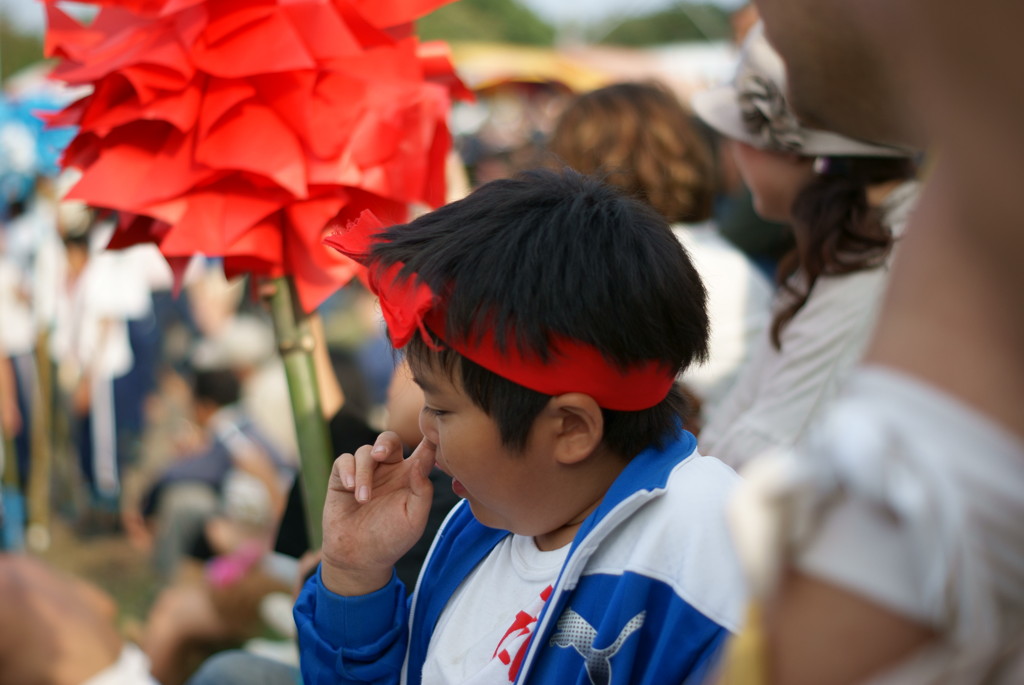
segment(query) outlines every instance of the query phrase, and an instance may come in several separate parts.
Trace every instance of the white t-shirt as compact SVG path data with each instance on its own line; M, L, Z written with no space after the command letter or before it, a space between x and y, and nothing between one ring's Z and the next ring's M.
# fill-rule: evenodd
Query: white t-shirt
M157 685L157 681L150 675L149 670L150 665L148 657L134 644L126 643L123 648L118 660L100 673L91 677L81 685Z
M723 237L711 221L700 224L677 224L672 227L674 233L689 255L707 290L707 307L710 324L709 357L706 363L689 367L681 378L703 401L705 415L710 415L735 383L741 369L758 346L770 320L774 287L739 249Z
M23 298L22 291L26 284L24 275L13 261L0 254L0 349L9 356L18 356L32 353L36 337L36 328L30 302Z
M539 551L532 537L509 534L460 585L443 611L430 641L422 673L422 682L434 685L487 685L513 682L533 628L569 551L569 545L553 551Z

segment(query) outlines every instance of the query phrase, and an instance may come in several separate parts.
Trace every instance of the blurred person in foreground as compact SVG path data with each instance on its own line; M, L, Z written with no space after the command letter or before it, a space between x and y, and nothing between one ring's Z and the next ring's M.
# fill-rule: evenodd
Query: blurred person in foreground
M967 5L949 0L824 0L759 0L769 38L786 60L791 101L803 118L819 126L885 142L925 144L938 150L920 204L909 225L868 354L835 406L804 445L754 462L734 508L737 538L761 601L731 657L725 683L1018 683L1024 681L1024 412L1024 230L1024 210L1018 188L1024 169L1024 67L1017 48L1024 4L984 0Z
M61 573L32 557L0 553L0 658L0 684L9 685L156 685L156 681L149 675L147 659L137 647L122 640L115 627L116 607L112 599L96 587Z
M693 104L699 117L726 138L760 217L790 224L797 244L781 259L770 327L756 342L751 360L700 435L701 451L719 458L737 469L766 449L793 446L832 401L866 348L889 276L891 262L920 188L914 179L916 166L905 149L869 143L800 125L785 98L785 67L757 24L747 35L733 83L695 95Z
M581 95L570 101L555 126L548 146L559 162L599 178L650 204L670 222L672 230L689 255L708 291L708 312L710 321L709 360L689 368L680 379L701 401L704 416L710 416L732 386L768 324L772 286L739 249L721 237L711 217L715 182L712 156L689 114L672 92L656 83L620 83Z

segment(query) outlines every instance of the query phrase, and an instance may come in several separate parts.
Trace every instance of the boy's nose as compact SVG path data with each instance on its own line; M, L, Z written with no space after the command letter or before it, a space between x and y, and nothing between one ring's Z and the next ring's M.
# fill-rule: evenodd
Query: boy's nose
M418 419L419 428L422 435L433 443L437 444L436 417L424 406L420 411Z

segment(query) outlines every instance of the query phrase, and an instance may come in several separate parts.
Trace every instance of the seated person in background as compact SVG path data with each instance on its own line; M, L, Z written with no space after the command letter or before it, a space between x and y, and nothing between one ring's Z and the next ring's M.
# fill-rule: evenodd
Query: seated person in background
M720 235L711 218L714 198L715 174L711 154L687 111L670 91L654 83L621 83L580 95L569 103L556 125L548 146L559 162L585 174L592 174L653 206L670 222L673 232L687 251L707 290L710 325L709 358L705 363L691 365L680 379L697 397L708 416L734 383L740 369L755 349L769 321L773 287L745 255Z
M424 438L411 457L403 460L400 440L392 432L336 460L325 507L323 561L300 595L295 609L304 685L368 682L576 682L587 678L615 684L679 682L707 666L730 631L736 630L745 597L722 508L737 479L728 466L695 453L695 438L681 427L675 376L707 353L706 297L697 272L657 211L598 182L568 170L563 173L536 171L485 185L467 197L405 225L384 230L368 215L328 242L367 265L395 346L405 349L414 378L426 395L419 421ZM426 476L435 464L452 477L452 489L462 497L436 538L410 602L392 567L425 529L433 489Z
M147 618L142 644L152 663L152 671L164 685L182 682L191 670L189 654L200 660L209 650L233 645L259 630L258 599L273 590L287 590L288 584L253 569L269 548L285 502L286 489L293 477L291 470L238 406L239 379L233 370L197 371L194 386L196 419L207 435L208 445L197 455L185 458L168 467L147 495L142 512L156 519L157 562L174 582L160 593ZM204 567L200 562L216 557Z
M293 477L293 471L237 404L240 394L239 378L231 369L197 371L194 383L196 421L205 434L205 445L198 453L184 456L166 468L142 499L141 514L152 522L156 547L156 564L161 572L171 578L181 558L190 552L203 537L208 523L220 514L233 526L218 526L218 531L227 534L210 536L224 541L219 545L213 542L213 552L226 552L248 538L266 539L272 534L284 505L286 489Z
M0 660L0 683L14 685L44 684L49 685L156 685L156 681L149 675L147 658L133 645L124 643L115 628L116 608L111 598L97 588L73 577L62 575L40 561L22 555L0 554Z

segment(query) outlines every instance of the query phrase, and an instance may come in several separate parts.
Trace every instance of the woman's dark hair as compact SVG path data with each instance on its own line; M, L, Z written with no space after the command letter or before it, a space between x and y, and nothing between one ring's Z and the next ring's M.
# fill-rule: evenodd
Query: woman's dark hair
M398 278L414 276L445 297L446 331L434 331L445 340L475 340L487 330L494 330L500 346L516 345L522 353L547 359L550 335L559 335L594 346L610 364L623 368L653 360L676 372L706 358L708 329L704 288L698 275L662 216L649 206L593 179L567 169L561 173L539 170L484 185L468 197L415 220L410 225L390 228L371 256L383 266L404 263ZM417 334L405 348L411 367L434 363L459 381L471 399L496 421L505 444L522 450L534 420L550 397L502 378L448 349L437 351ZM676 431L685 404L675 390L659 404L643 411L605 411L604 445L627 459L650 445L659 445Z
M796 246L780 260L777 272L777 282L782 292L791 296L785 306L776 311L771 326L771 338L776 349L781 349L781 332L806 303L819 276L836 276L878 267L883 264L891 251L894 239L889 228L884 224L881 210L868 204L867 190L871 185L912 178L917 170L913 160L905 158L833 157L821 159L820 169L814 180L800 192L795 201L791 213Z

